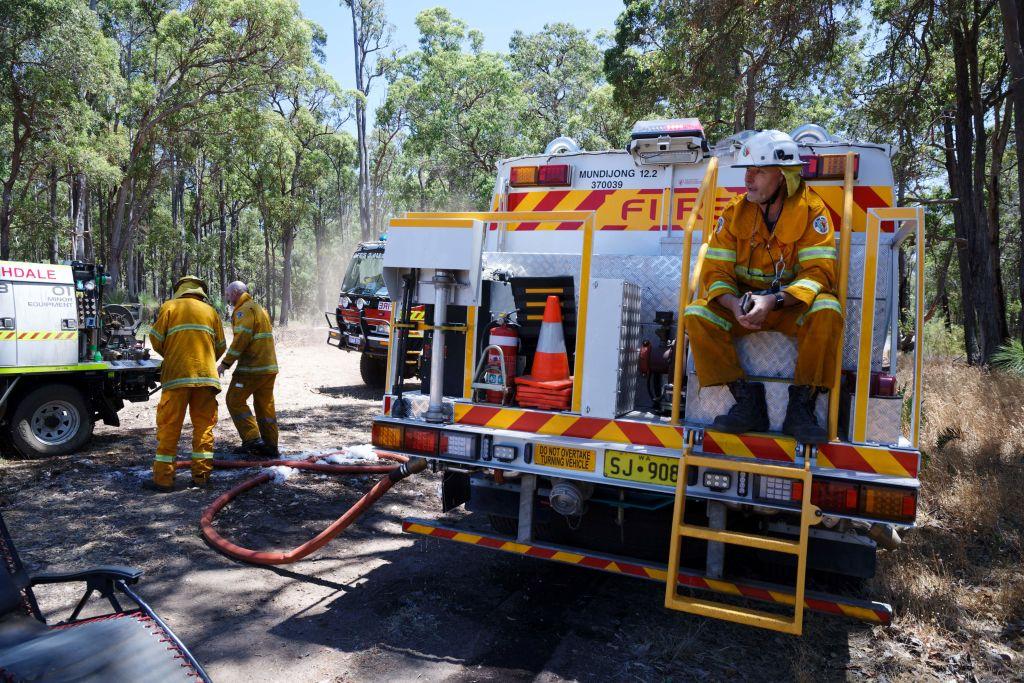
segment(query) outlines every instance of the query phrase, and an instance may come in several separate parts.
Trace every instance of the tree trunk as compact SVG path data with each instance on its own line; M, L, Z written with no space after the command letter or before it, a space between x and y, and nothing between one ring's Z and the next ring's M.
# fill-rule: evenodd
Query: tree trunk
M57 228L57 186L58 178L56 166L51 165L49 176L49 214L51 234L51 238L49 248L49 259L51 263L57 263L59 260L59 232Z
M958 200L952 208L961 292L962 323L964 327L964 344L968 363L977 364L979 360L974 293L971 283L970 264L965 226L966 200L961 182L958 159L954 147L953 125L948 114L942 117L945 146L945 163L951 192Z
M1004 47L1012 78L1009 95L1013 102L1014 110L1014 134L1017 164L1017 185L1019 249L1018 278L1018 294L1020 301L1024 302L1024 50L1021 43L1024 19L1020 0L1000 0L1004 33ZM1022 307L1018 327L1019 338L1024 342L1024 307Z
M755 130L756 112L757 80L759 73L758 69L753 62L748 68L745 78L745 95L743 115L743 120L744 130Z
M224 194L225 191L223 177L221 176L219 184L219 273L220 292L222 293L226 290L227 280L227 257L226 253L227 243L227 237L226 204Z
M87 186L85 174L79 171L72 173L72 200L73 230L71 256L72 260L79 261L85 261L85 248L84 241Z
M288 326L292 302L291 297L292 273L293 269L292 262L292 254L297 230L295 226L287 225L282 232L282 254L283 266L281 292L281 305L279 317L279 325Z
M359 167L358 180L360 227L363 241L371 239L372 229L370 224L369 203L370 199L368 149L366 134L366 115L364 98L356 99L357 154ZM368 95L364 86L364 72L366 56L360 48L360 34L363 27L358 23L356 5L360 0L351 0L349 4L351 9L353 36L355 74L356 89L365 96Z
M325 292L326 278L326 222L323 211L323 198L318 194L313 226L316 254L315 291L317 312L320 313L326 311L326 296Z
M995 255L986 201L998 201L998 197L985 197L988 144L986 129L986 113L983 106L979 71L977 24L965 28L955 17L950 31L954 59L956 114L954 123L956 164L959 201L954 216L960 216L963 233L967 245L969 273L961 293L966 294L968 287L974 300L974 313L977 326L978 362L988 364L1006 338L1005 311L999 307L999 286L996 280Z

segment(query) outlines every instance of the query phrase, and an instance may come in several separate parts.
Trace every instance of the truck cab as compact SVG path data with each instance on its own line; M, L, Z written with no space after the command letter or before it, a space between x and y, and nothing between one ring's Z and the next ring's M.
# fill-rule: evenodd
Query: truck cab
M422 392L406 387L391 361L382 414L373 423L374 446L429 458L443 473L441 511L464 507L489 523L491 529L408 519L406 531L664 581L667 608L798 634L806 608L886 622L892 611L881 603L832 595L829 588L875 575L877 549L898 542L900 530L915 525L920 464L921 346L900 354L900 252L914 274L907 309L917 332L923 318L923 210L895 207L889 146L835 138L818 126L805 125L792 133L800 147L803 179L827 206L836 232L840 291L845 323L835 382L816 402L817 420L830 431L827 443L799 443L780 432L796 357L795 340L773 331L751 334L738 341L737 351L748 376L766 384L771 426L767 433L735 435L714 431L711 422L734 403L725 386L700 387L682 330L682 311L701 293L699 276L715 222L729 202L744 194L743 170L731 166L747 132L714 143L695 119L638 122L627 150L583 151L563 141L538 154L499 162L491 212L413 213L392 220L383 276L389 290L424 308L432 374ZM537 349L544 299L554 294L560 301L570 374L566 409L552 411L519 405L514 388L488 392L482 365L490 351L492 321L512 313L520 329L513 373L526 373ZM789 608L788 616L692 597L691 590L731 593ZM402 346L404 329L393 325L389 349Z

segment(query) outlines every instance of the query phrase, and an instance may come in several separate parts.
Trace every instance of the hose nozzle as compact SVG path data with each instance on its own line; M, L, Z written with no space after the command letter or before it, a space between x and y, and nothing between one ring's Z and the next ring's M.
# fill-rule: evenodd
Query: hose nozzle
M420 457L415 457L397 467L388 474L388 477L392 483L396 483L414 474L420 473L426 469L427 465L427 460Z

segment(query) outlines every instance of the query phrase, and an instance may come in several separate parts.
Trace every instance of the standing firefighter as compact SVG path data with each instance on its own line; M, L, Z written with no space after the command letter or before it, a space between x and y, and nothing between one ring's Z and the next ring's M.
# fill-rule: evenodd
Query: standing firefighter
M278 453L278 431L273 391L278 369L270 319L264 309L252 299L244 282L235 281L228 285L225 291L225 299L233 308L232 320L234 337L231 345L217 369L219 374L223 374L237 360L226 398L227 407L242 440L239 452L277 457ZM253 411L248 408L247 399L253 396Z
M768 431L769 423L764 384L747 381L735 349L733 339L760 330L774 330L797 338L798 356L782 431L805 443L822 443L828 437L813 415L816 393L830 386L834 377L836 349L842 338L843 323L841 306L834 295L836 283L836 252L833 231L825 204L801 181L798 147L791 137L779 131L769 130L753 134L740 149L734 167L745 168L746 195L733 200L718 220L706 255L700 283L707 299L699 299L685 309L686 329L693 352L697 375L702 386L727 384L736 401L729 413L716 417L713 428L727 432Z
M153 349L163 357L161 372L162 395L157 408L157 450L153 467L153 479L144 483L146 488L163 492L173 491L177 446L187 408L193 425L193 445L191 457L191 471L193 483L202 486L207 483L212 469L214 427L217 421L217 394L221 388L216 369L216 360L226 347L223 329L218 313L207 301L207 285L197 277L185 276L176 283L173 299L164 303L150 332L150 342Z

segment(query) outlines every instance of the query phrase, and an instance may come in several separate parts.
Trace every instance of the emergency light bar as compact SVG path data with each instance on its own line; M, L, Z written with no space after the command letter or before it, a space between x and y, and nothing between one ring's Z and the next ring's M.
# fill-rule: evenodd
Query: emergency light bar
M510 186L515 187L548 186L566 186L571 184L571 167L567 164L551 164L538 166L515 166L510 169Z
M845 176L845 154L821 154L819 155L801 155L800 159L804 162L801 172L801 177L806 180L841 179ZM854 179L857 179L859 171L859 154L854 153Z
M631 137L627 149L638 165L653 165L690 164L701 161L708 148L702 124L695 118L674 119L636 122L631 132Z

